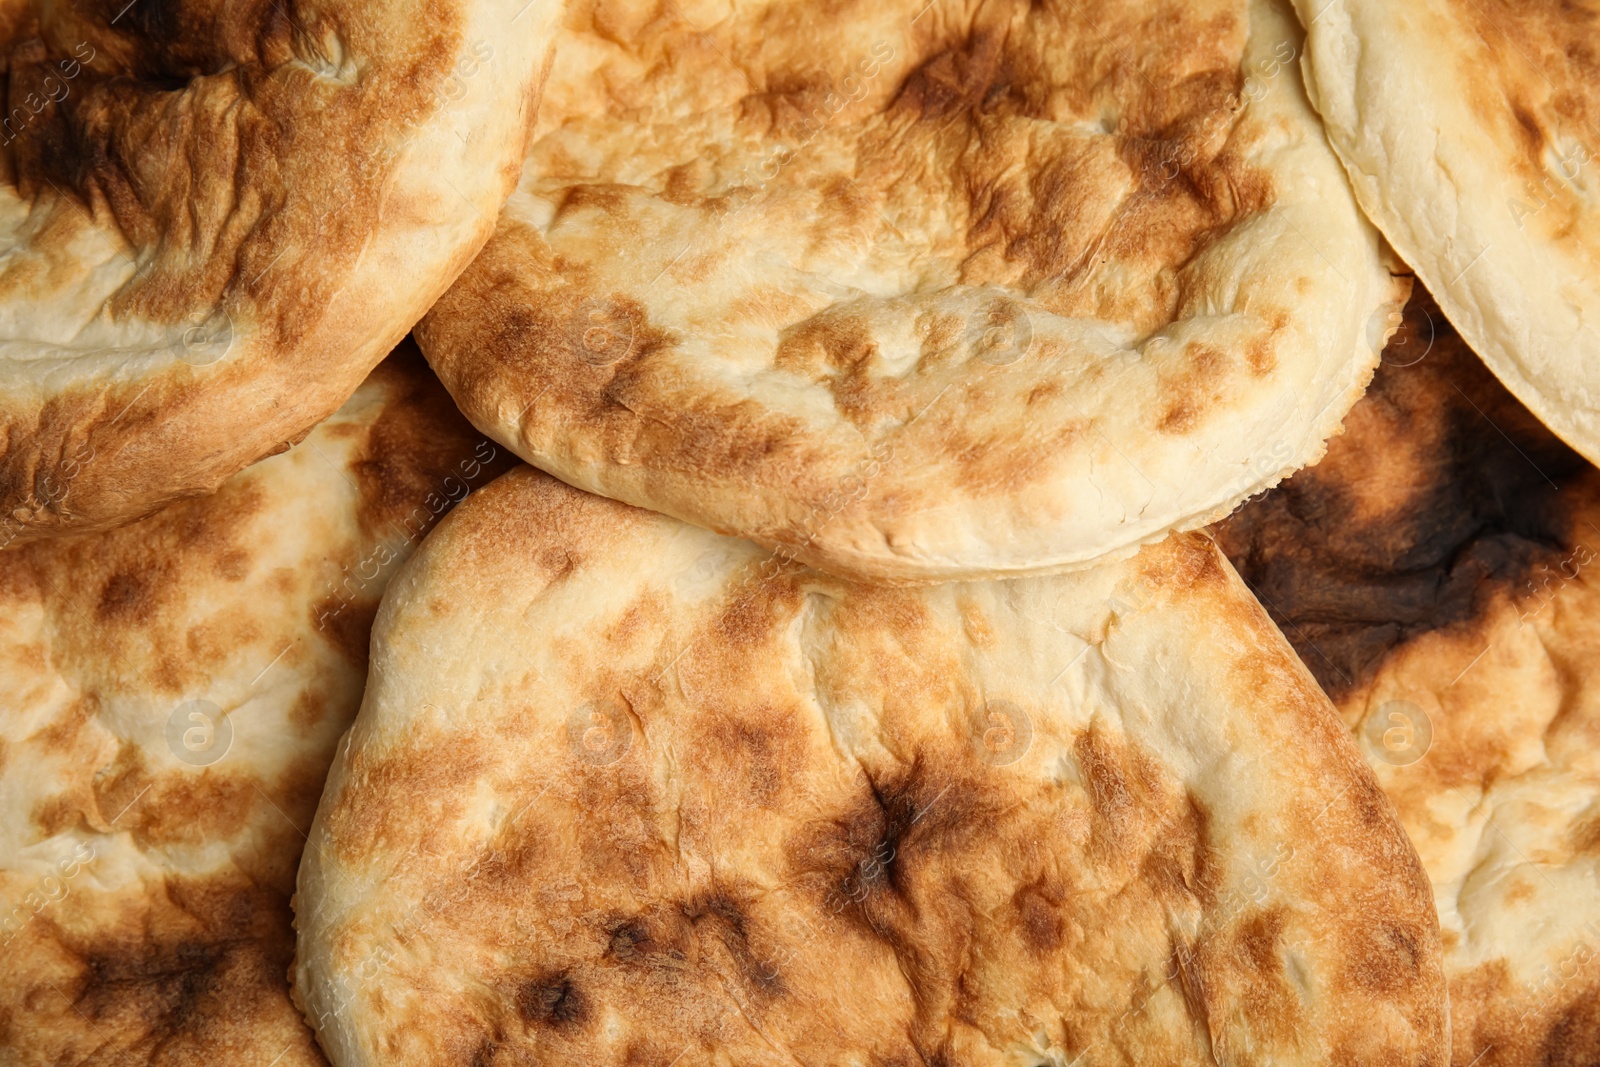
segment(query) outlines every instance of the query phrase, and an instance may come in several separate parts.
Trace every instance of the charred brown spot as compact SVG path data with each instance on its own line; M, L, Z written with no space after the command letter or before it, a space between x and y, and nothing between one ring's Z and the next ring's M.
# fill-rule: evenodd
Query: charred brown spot
M968 385L958 394L954 388L922 420L939 439L958 486L974 496L1004 497L1017 491L1017 486L1027 484L1041 468L1048 468L1053 457L1067 454L1087 433L1087 422L1077 419L1026 428L1002 448L992 434L975 427L964 413L984 403L981 386ZM1058 387L1049 385L1030 390L1030 401L1050 394ZM1028 442L1025 448L1016 447L1020 441Z
M607 951L610 955L620 960L630 960L650 949L651 941L649 931L643 920L636 919L624 923L611 932Z
M1159 891L1171 902L1196 901L1205 908L1216 903L1221 875L1211 828L1211 814L1199 798L1186 791L1183 805L1164 827L1152 850L1148 870L1157 880Z
M161 1017L171 1025L179 1026L197 1011L204 999L219 987L218 974L228 956L225 946L199 941L184 940L173 944L160 946L148 955L94 953L86 961L86 978L84 998L93 1015L102 1018L114 1012L116 1003L131 995L146 995L160 1006Z
M1105 849L1116 852L1124 832L1137 814L1134 797L1115 751L1099 729L1093 727L1078 737L1074 747L1074 754L1083 772L1090 803L1095 817L1096 840Z
M627 202L628 190L623 186L592 183L573 186L565 191L558 209L558 213L591 209L607 215L622 215Z
M1252 915L1242 922L1235 936L1235 943L1241 957L1248 962L1252 970L1263 975L1279 975L1282 971L1283 965L1280 953L1285 923L1282 911L1275 909Z
M65 707L64 711L29 740L44 746L45 751L67 754L72 752L80 737L83 727L91 721L98 712L100 704L98 700L78 699Z
M1366 775L1359 775L1351 785L1344 799L1349 802L1366 831L1374 834L1386 831L1393 823L1393 804L1374 779Z
M1006 92L1009 80L1005 66L1004 40L1002 34L980 31L946 51L930 57L907 78L891 112L901 110L925 122L942 123L955 113L981 103L993 103L995 96Z
M1534 157L1541 153L1545 144L1545 136L1540 123L1523 105L1514 102L1511 107L1512 116L1523 136L1526 148Z
M519 987L515 998L518 1011L525 1020L534 1024L559 1028L581 1025L588 1018L588 1001L569 976L562 972L530 980Z
M756 949L746 906L728 892L717 890L704 895L693 896L683 904L681 911L703 941L709 936L729 954L748 988L770 996L782 995L784 991L781 969L772 965L772 961Z
M387 804L401 804L419 788L437 789L442 782L451 783L451 788L464 788L481 774L489 762L485 752L462 739L455 747L452 761L441 761L423 753L405 753L391 758L373 755L359 749L353 751L348 762L349 774L360 777L374 797L387 797ZM361 807L339 806L330 817L332 828L329 836L340 843L338 851L345 856L362 856L384 832L383 802Z
M315 689L308 688L297 697L290 713L290 724L303 733L307 733L323 721L330 711L330 701L325 693Z
M1189 432L1199 425L1205 413L1217 405L1229 366L1228 358L1221 350L1210 344L1192 344L1184 349L1181 361L1175 371L1163 376L1161 390L1165 405L1157 422L1157 429L1163 433L1179 434Z
M336 595L313 605L311 615L316 630L342 653L350 663L364 670L368 659L371 630L378 606L377 598L369 596L345 598Z
M1269 376L1278 367L1278 359L1272 336L1253 336L1246 346L1246 361L1252 375L1259 378Z
M535 287L519 247L496 240L485 250L482 269L502 295L520 294L492 310L481 344L503 354L491 373L480 366L444 370L462 404L474 411L512 377L521 385L539 380L541 399L526 412L529 421L549 419L551 412L594 435L599 446L613 455L648 454L666 471L699 471L714 460L717 478L756 478L776 462L807 453L800 419L745 403L710 411L684 404L682 392L663 393L652 376L658 355L678 344L672 332L650 322L644 305L620 293L585 295L593 273L556 255L532 272L552 288ZM431 318L418 331L434 345L455 344L454 325ZM590 329L595 330L598 362L583 357Z
M1548 182L1547 148L1552 144L1551 129L1560 129L1582 143L1592 144L1600 129L1600 110L1592 90L1600 71L1593 42L1600 22L1591 6L1567 2L1519 3L1514 0L1458 0L1452 5L1456 17L1479 37L1477 54L1463 49L1457 62L1468 68L1464 81L1477 112L1502 125L1506 134L1522 152L1523 174L1552 195L1557 189Z
M1026 403L1031 406L1041 401L1051 399L1061 395L1063 391L1061 384L1055 381L1046 381L1033 386L1029 391L1026 398Z
M554 546L538 555L538 565L549 577L550 584L555 584L564 580L576 570L581 558L565 546Z
M848 821L843 826L845 855L855 860L834 888L846 898L857 901L869 896L895 890L909 858L906 854L914 845L912 838L914 830L926 813L923 807L927 791L914 772L905 778L881 783L869 783L869 800L847 816Z
M1197 411L1196 405L1192 399L1186 398L1167 405L1163 410L1156 426L1162 433L1184 434L1195 427Z
M241 581L248 575L252 558L249 553L241 549L230 549L217 555L214 561L214 567L217 574L226 581L233 582Z
M869 364L877 352L877 344L867 323L855 316L839 313L809 319L786 330L781 338L775 354L776 363L782 369L810 377L820 375L826 368L847 374Z
M30 820L37 829L42 837L48 837L75 828L81 817L81 812L73 797L60 795L56 795L39 802L30 814Z
M1600 1062L1600 986L1591 985L1574 991L1572 999L1554 1020L1543 1042L1541 1067L1589 1067Z
M167 880L164 895L139 901L118 926L78 934L65 926L49 928L54 945L47 951L67 969L51 975L49 995L36 998L41 1011L59 1014L59 1018L33 1020L68 1041L80 1041L84 1063L112 1032L130 1048L212 1049L241 1033L275 1031L297 1035L297 1055L311 1055L312 1038L289 1002L287 969L294 950L287 894L260 888L235 876L231 878ZM95 891L78 885L72 895ZM82 1028L81 1039L67 1036Z
M125 571L112 575L102 586L96 610L97 616L104 622L141 622L148 618L153 608L153 596L150 590L150 580L146 574L133 571Z
M1350 949L1344 973L1358 987L1379 995L1393 996L1413 986L1425 961L1425 938L1422 932L1393 921L1380 920L1358 930L1349 941Z
M133 803L118 822L119 828L135 829L152 844L190 844L234 838L262 816L265 806L257 779L243 774L227 775L225 762L202 774L164 775L148 779L139 772L117 777L99 804L109 818ZM150 787L142 793L141 779ZM273 829L289 830L281 825Z
M876 776L864 775L849 804L832 817L803 827L786 845L795 881L808 887L826 919L841 921L855 932L890 948L908 968L928 965L926 930L919 932L918 893L946 883L945 867L966 851L977 847L992 826L1004 797L984 793L982 781L969 780L924 756L907 765Z
M784 773L797 763L800 753L795 732L779 725L788 713L788 709L757 717L753 715L734 718L722 715L711 715L706 739L715 751L706 753L706 759L728 764L730 774L741 777L749 798L765 806L779 804L783 797Z
M1574 826L1571 838L1572 848L1575 853L1600 855L1600 812Z
M767 642L773 629L773 620L781 613L786 615L792 612L801 597L794 583L779 577L771 580L741 583L735 589L735 597L714 623L717 637L733 648L749 648Z
M360 524L367 539L413 545L459 501L516 463L513 455L476 432L432 374L415 345L408 341L397 348L371 376L388 394L352 468L361 489Z
M1029 949L1041 955L1054 953L1063 944L1063 896L1059 887L1043 882L1036 882L1020 888L1013 898L1013 905L1016 909L1018 929L1025 944Z
M1395 363L1381 366L1367 394L1346 419L1346 435L1332 440L1325 460L1243 507L1214 529L1218 542L1335 701L1361 687L1394 648L1427 632L1468 624L1497 595L1522 596L1544 567L1554 572L1579 542L1600 552L1600 537L1574 528L1566 492L1589 475L1588 465L1514 400L1473 355L1419 286L1407 310L1406 350L1391 349ZM1418 360L1431 335L1433 348Z

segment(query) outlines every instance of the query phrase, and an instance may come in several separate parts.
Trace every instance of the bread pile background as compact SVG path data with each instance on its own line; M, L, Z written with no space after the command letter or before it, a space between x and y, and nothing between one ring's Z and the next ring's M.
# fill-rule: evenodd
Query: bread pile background
M615 1065L1600 1064L1600 314L1598 5L1308 0L1013 1L559 0L15 3L0 7L6 101L0 159L0 1064Z

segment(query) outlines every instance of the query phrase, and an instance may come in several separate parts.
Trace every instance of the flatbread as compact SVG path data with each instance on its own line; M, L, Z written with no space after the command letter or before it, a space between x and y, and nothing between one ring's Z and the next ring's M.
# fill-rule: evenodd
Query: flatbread
M1600 1062L1600 529L1600 473L1557 440L1490 375L1438 314L1415 308L1407 346L1395 348L1324 461L1241 510L1219 532L1220 539L1335 699L1398 810L1435 886L1450 985L1454 1064L1458 1067L1575 1067Z
M336 1067L383 1064L1160 1064L1443 1063L1447 1024L1431 898L1414 853L1330 706L1211 541L1178 535L1126 562L1065 577L904 588L851 584L776 558L759 547L584 493L523 467L476 494L441 525L390 587L374 630L372 674L361 712L330 774L298 881L296 995Z
M1312 94L1363 208L1430 290L1455 327L1513 394L1563 439L1592 461L1600 462L1600 220L1595 198L1600 181L1600 6L1595 0L1555 3L1514 0L1295 0L1310 31L1305 63Z
M472 421L525 459L576 486L755 541L842 576L901 581L1011 575L1081 565L1208 521L1317 456L1364 385L1403 298L1303 95L1295 63L1301 34L1287 7L1272 0L1060 0L972 4L950 0L842 0L822 15L800 0L672 3L584 0L568 7L524 175L485 251L418 327L419 344Z
M6 96L0 119L0 545L16 545L48 534L108 527L146 515L171 499L209 492L248 463L285 448L340 406L478 251L517 175L557 0L365 0L206 0L117 2L7 0L0 12L0 72Z
M385 583L441 512L506 465L494 446L470 430L411 345L379 366L346 405L297 447L235 476L213 497L175 504L155 517L108 533L43 541L0 557L0 909L0 1061L10 1066L293 1067L326 1063L290 1000L287 969L294 949L289 900L301 849L336 743L354 715L364 684L370 623Z

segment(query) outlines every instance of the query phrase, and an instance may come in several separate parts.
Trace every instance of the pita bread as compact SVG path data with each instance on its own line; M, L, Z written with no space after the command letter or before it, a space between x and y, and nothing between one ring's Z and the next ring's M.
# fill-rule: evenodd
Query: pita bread
M903 588L851 584L773 557L758 547L581 492L525 467L495 482L447 518L390 587L374 630L373 667L362 711L330 774L298 881L296 995L335 1065L473 1063L700 1064L1443 1063L1447 1022L1431 898L1413 851L1330 706L1210 540L1181 535L1120 564L1060 578Z
M0 68L8 87L0 128L0 546L49 534L103 528L142 517L173 498L208 492L245 465L284 449L337 408L478 251L516 178L556 0L456 0L452 3L243 0L232 2L12 3L0 18Z
M1220 538L1335 698L1397 808L1434 884L1450 982L1454 1064L1458 1067L1542 1067L1600 1063L1600 618L1600 474L1558 441L1496 382L1433 311L1439 332L1427 357L1428 327L1419 309L1408 350L1396 348L1325 460L1247 507L1223 526Z
M1366 381L1403 298L1304 97L1294 62L1301 36L1288 8L1271 0L999 2L844 0L819 19L814 4L777 0L658 5L637 0L588 0L569 6L524 175L484 253L419 325L418 342L473 423L526 459L576 486L750 539L842 576L901 582L1008 575L1078 566L1208 521L1317 456Z
M0 557L0 673L6 713L0 726L0 908L0 1061L15 1067L260 1064L293 1067L326 1063L290 1000L287 973L293 946L289 898L301 849L334 747L355 713L364 683L369 625L387 579L442 510L505 463L460 417L413 347L381 364L345 406L294 449L235 476L212 498L179 503L140 523L102 534L43 541Z
M1575 449L1600 463L1600 211L1595 204L1600 168L1600 2L1585 0L1556 4L1493 0L1295 0L1310 30L1306 64L1313 97L1365 211L1429 288L1454 326L1515 396Z

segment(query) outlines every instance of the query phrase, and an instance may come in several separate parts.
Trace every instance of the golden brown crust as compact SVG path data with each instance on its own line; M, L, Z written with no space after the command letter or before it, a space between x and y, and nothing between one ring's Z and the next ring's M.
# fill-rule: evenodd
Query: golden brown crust
M1452 59L1458 68L1473 75L1462 82L1472 94L1470 103L1486 121L1495 125L1501 143L1519 148L1512 188L1526 210L1523 222L1531 222L1551 239L1570 243L1592 261L1599 248L1581 239L1598 235L1580 192L1570 181L1600 150L1600 97L1594 89L1600 81L1600 5L1588 0L1537 0L1528 4L1507 0L1451 0L1444 6L1454 30L1451 38L1469 46ZM1550 173L1552 152L1567 169L1554 182Z
M1600 899L1594 891L1600 807L1600 592L1593 570L1600 558L1600 474L1548 431L1498 383L1424 297L1409 309L1407 328L1324 461L1244 508L1217 528L1217 537L1326 687L1363 743L1432 878L1440 913L1450 985L1454 1064L1505 1067L1590 1063L1600 1054Z
M570 7L524 177L492 242L418 328L419 343L473 421L531 462L580 487L757 541L840 575L905 582L1020 574L1080 565L1220 516L1240 497L1316 457L1376 360L1380 306L1402 301L1302 94L1294 64L1300 33L1284 6L1265 0L1194 3L848 2L815 19L812 5L781 0L682 8L628 0L591 0Z
M208 1065L274 1061L281 1067L325 1063L288 996L286 975L292 952L289 900L298 859L335 743L355 712L365 674L369 623L387 578L440 513L505 465L459 415L410 344L377 367L351 401L296 448L234 477L213 497L179 503L144 521L101 534L53 539L0 556L0 675L6 695L0 759L5 831L0 855L0 1062L19 1065Z
M554 4L499 0L385 0L381 3L148 0L129 6L76 1L42 6L43 18L17 18L1 43L7 75L0 141L0 388L0 542L19 544L52 532L103 528L146 515L172 498L210 492L235 470L290 445L337 407L476 253L517 174Z
M1428 884L1386 801L1315 685L1209 539L1180 535L1120 564L1061 578L900 588L850 584L780 560L753 546L583 493L528 468L506 475L451 516L391 587L375 631L372 683L319 810L299 884L296 994L335 1065L516 1063L1289 1063L1444 1064L1444 989Z

